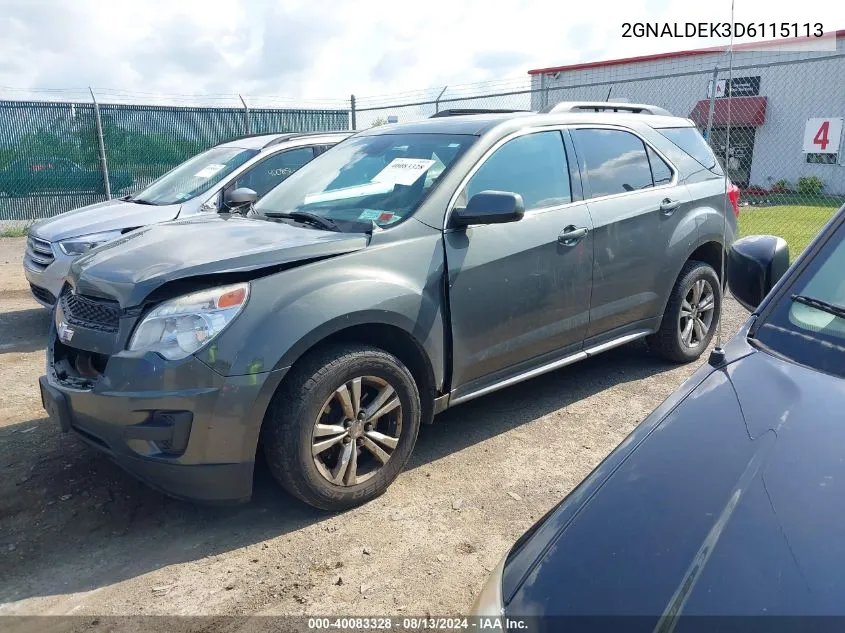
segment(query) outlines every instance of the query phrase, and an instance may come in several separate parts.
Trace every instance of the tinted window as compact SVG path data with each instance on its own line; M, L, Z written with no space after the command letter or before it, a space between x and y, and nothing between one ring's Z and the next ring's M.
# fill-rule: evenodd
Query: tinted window
M584 155L588 180L591 188L591 197L596 197L634 191L652 186L652 176L644 144L638 137L630 133L618 130L582 129L574 131L580 152Z
M523 135L505 143L488 158L468 182L466 190L466 200L481 191L490 190L513 192L522 195L526 210L572 202L567 161L561 135L556 131Z
M654 185L656 186L670 183L672 179L672 170L660 156L653 150L649 147L646 147L651 167Z
M261 197L308 162L315 156L312 147L304 147L278 153L257 164L251 169L237 178L235 187L246 187L254 190Z
M716 164L716 160L711 149L705 140L696 128L692 127L683 127L681 128L666 128L657 130L664 136L686 153L705 167L711 170Z

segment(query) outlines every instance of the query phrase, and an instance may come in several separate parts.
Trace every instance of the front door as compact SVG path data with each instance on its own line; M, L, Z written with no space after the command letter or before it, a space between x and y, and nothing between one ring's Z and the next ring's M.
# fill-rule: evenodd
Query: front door
M453 395L457 397L492 384L508 376L579 349L587 328L591 285L593 251L590 217L584 202L573 202L569 166L561 132L555 130L530 133L506 141L478 167L459 197L457 206L463 206L473 194L488 190L515 192L523 196L526 212L521 221L506 224L470 226L464 230L447 230L445 237L453 343ZM577 236L566 240L564 233Z
M730 181L743 189L749 187L756 128L752 127L730 128L730 144L728 148L728 133L727 128L713 128L711 135L711 146L714 152L721 162L724 163L727 149L727 170Z

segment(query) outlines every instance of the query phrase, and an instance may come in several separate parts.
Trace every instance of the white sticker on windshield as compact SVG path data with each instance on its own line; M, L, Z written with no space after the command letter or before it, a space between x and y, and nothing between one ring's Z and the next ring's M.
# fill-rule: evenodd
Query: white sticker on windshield
M210 164L194 174L194 177L206 179L209 178L227 166L224 164Z
M371 180L371 182L379 182L390 183L396 185L411 185L417 181L435 162L434 160L424 159L396 158L391 161L388 165Z

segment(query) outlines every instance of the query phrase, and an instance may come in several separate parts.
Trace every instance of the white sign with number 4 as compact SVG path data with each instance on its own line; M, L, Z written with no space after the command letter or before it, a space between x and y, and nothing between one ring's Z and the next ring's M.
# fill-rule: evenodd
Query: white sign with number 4
M805 127L802 152L807 153L830 153L834 154L839 152L840 143L843 124L843 118L809 118Z

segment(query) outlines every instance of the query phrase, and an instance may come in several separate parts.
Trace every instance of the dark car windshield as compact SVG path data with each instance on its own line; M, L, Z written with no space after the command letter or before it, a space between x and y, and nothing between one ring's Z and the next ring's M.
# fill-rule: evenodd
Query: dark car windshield
M807 366L832 374L845 377L845 289L845 224L841 223L815 257L781 297L777 304L756 330L754 338L774 352Z
M320 216L336 223L340 230L360 230L361 225L372 223L381 227L393 225L412 215L427 194L439 180L445 171L478 137L467 135L425 134L381 134L347 139L309 163L267 194L256 204L255 212L269 216L290 213L307 213Z
M145 189L133 196L132 200L141 203L157 205L179 204L206 192L228 175L259 153L259 151L233 147L215 147L193 157L170 171L155 181Z

